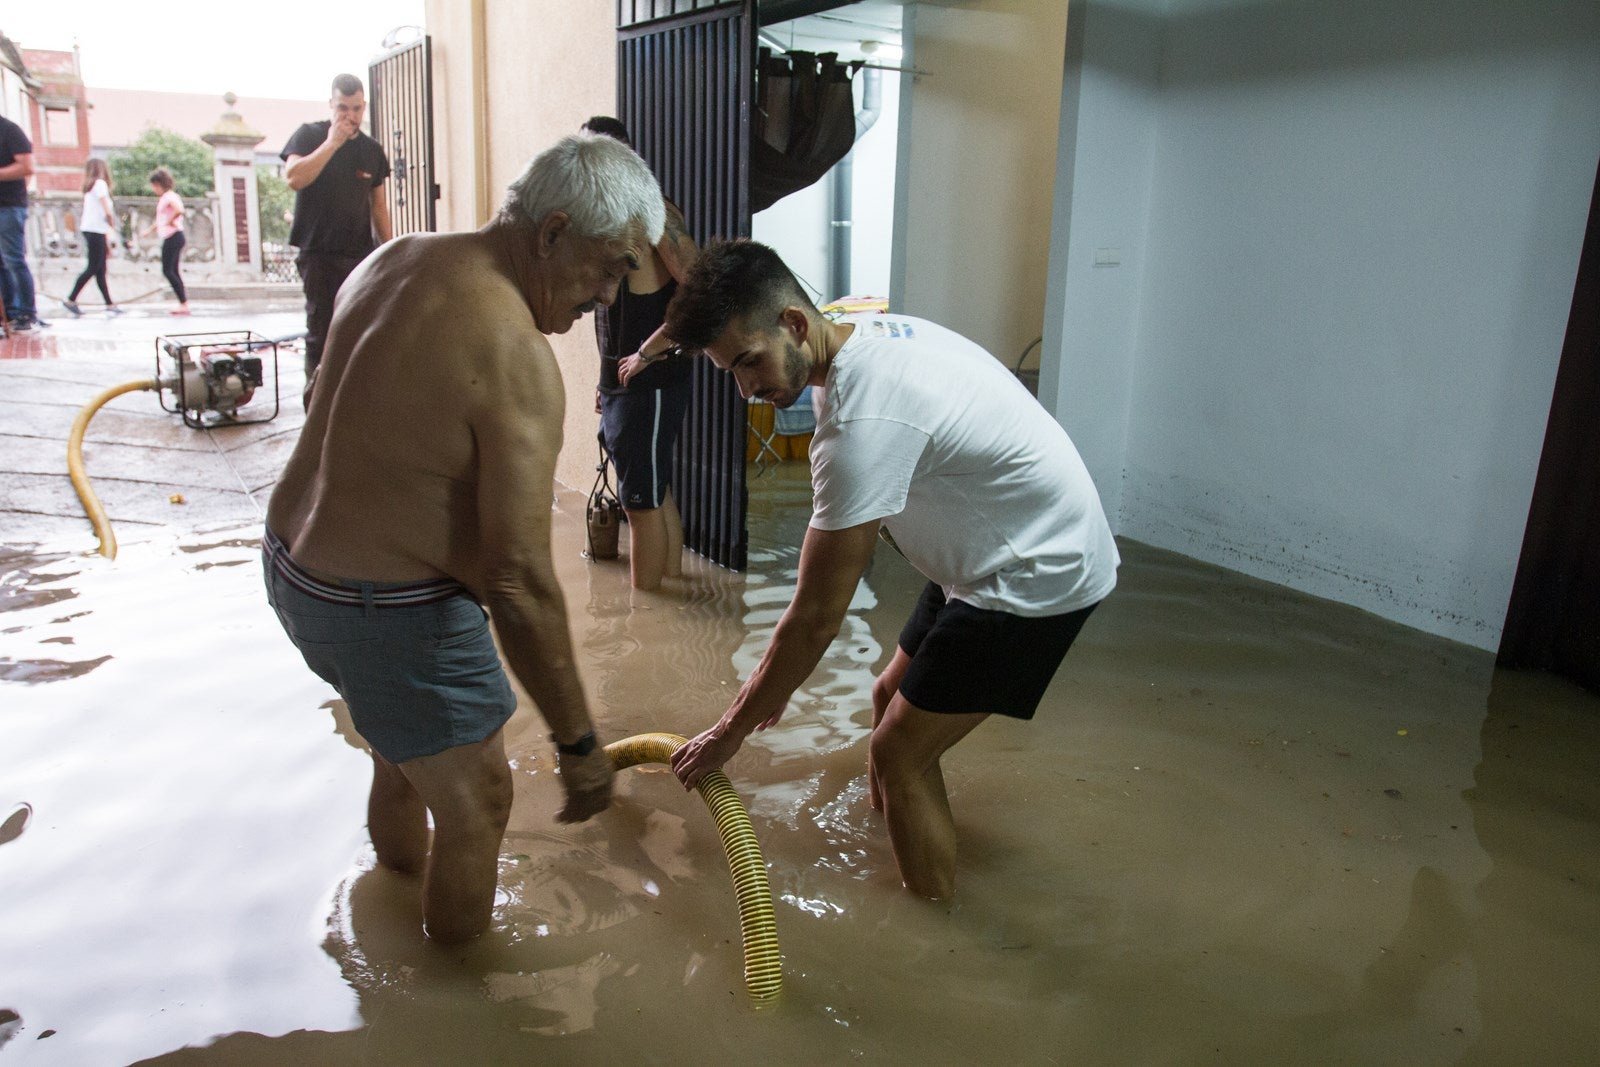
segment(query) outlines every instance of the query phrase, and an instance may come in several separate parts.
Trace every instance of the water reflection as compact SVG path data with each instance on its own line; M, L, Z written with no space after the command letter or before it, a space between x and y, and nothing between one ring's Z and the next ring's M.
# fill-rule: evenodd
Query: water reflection
M1097 613L1033 723L987 722L946 761L961 846L957 900L933 905L900 892L882 824L865 803L866 691L920 584L892 554L877 560L843 636L783 720L729 765L768 860L785 963L785 993L774 1011L753 1012L743 993L738 923L726 862L705 806L659 767L624 771L613 810L576 828L553 822L560 795L542 723L522 710L507 728L516 792L492 931L473 945L444 950L421 937L417 882L375 866L362 828L370 764L337 699L301 665L262 600L252 530L127 545L115 565L76 555L5 559L0 659L13 664L79 659L94 669L0 681L0 1046L19 1063L560 1061L971 1062L1586 1062L1600 1038L1600 781L1600 700L1546 679L1494 674L1485 655L1130 543L1118 596ZM652 730L694 733L722 713L793 585L797 520L761 515L748 578L699 564L662 594L634 594L624 568L582 561L581 500L557 514L557 557L587 689L610 738Z

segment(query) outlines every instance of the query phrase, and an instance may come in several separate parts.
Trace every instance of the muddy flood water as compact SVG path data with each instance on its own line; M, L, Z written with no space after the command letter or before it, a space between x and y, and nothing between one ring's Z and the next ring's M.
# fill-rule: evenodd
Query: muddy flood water
M659 767L622 771L612 810L575 828L554 823L559 794L543 724L525 708L507 728L517 787L492 931L467 948L440 949L421 938L416 881L376 868L364 828L369 763L336 698L301 664L263 600L255 526L133 539L111 563L78 546L6 551L0 574L0 1064L756 1063L1593 1064L1600 1031L1600 699L1546 676L1495 674L1490 655L1130 542L1118 590L1090 622L1032 724L991 719L945 760L961 839L957 899L935 905L901 891L881 820L868 807L864 781L871 677L886 659L921 580L883 546L836 645L776 729L755 736L728 771L750 811L770 871L786 985L775 1006L753 1009L743 986L738 920L727 865L706 807ZM691 558L685 582L657 596L632 593L624 564L582 560L582 498L560 498L556 550L587 687L607 740L658 729L691 735L715 719L759 657L791 591L808 502L803 470L763 477L752 494L752 569L738 576Z

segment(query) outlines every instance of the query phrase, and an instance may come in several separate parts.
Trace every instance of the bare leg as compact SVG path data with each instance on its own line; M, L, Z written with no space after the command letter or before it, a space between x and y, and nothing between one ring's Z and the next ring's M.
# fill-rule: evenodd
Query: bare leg
M368 803L368 827L380 864L402 873L413 874L423 870L428 852L427 811L422 799L398 767L375 752L371 753L374 765L374 775Z
M407 761L399 767L426 804L434 819L433 844L424 875L423 896L424 929L430 938L445 943L463 942L481 933L490 921L498 875L498 857L511 805L512 783L503 745L502 731L476 744L457 746L435 755Z
M630 569L632 586L638 590L653 591L659 588L666 569L668 558L668 525L663 514L664 508L626 510L630 531Z
M915 707L898 694L892 698L870 741L870 754L897 864L905 887L920 895L937 898L950 896L954 889L956 834L939 762L942 755L986 718L986 713L936 714Z
M665 577L678 578L682 576L683 533L680 513L670 489L665 496L661 511L665 525L666 540L665 545L664 572Z
M873 713L872 727L876 731L891 700L898 692L900 684L910 664L910 657L897 645L890 663L876 679L872 689ZM872 809L881 812L883 808L879 783L872 755L872 746L869 745L868 768L869 802Z

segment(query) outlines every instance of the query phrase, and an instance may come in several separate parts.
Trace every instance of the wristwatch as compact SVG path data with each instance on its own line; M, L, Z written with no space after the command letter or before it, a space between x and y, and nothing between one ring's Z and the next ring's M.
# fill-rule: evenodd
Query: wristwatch
M591 730L569 745L559 742L553 733L550 738L560 755L580 757L586 756L595 750L597 743L595 733Z

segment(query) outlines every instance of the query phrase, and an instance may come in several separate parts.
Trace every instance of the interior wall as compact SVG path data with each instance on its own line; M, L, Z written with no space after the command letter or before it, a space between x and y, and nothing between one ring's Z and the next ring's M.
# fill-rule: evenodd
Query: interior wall
M1600 8L1584 0L1510 6L1481 0L1417 6L1369 0L1334 6L1275 0L1082 1L1082 63L1067 78L1076 143L1058 189L1051 299L1062 308L1046 351L1045 399L1079 442L1122 534L1334 599L1486 649L1498 643L1540 452L1600 140Z
M548 0L426 0L427 29L433 39L435 133L441 230L471 230L489 219L511 183L533 157L595 114L613 114L616 106L616 36L614 4ZM562 368L567 397L564 445L555 476L560 484L587 492L594 477L598 418L594 412L594 389L598 374L598 357L591 315L583 317L568 333L549 338Z
M897 256L891 296L898 310L933 319L971 338L1010 364L1042 333L1067 10L1062 0L942 0L939 4L913 3L906 6L902 34L908 65L926 73L902 79L898 174L903 252Z

